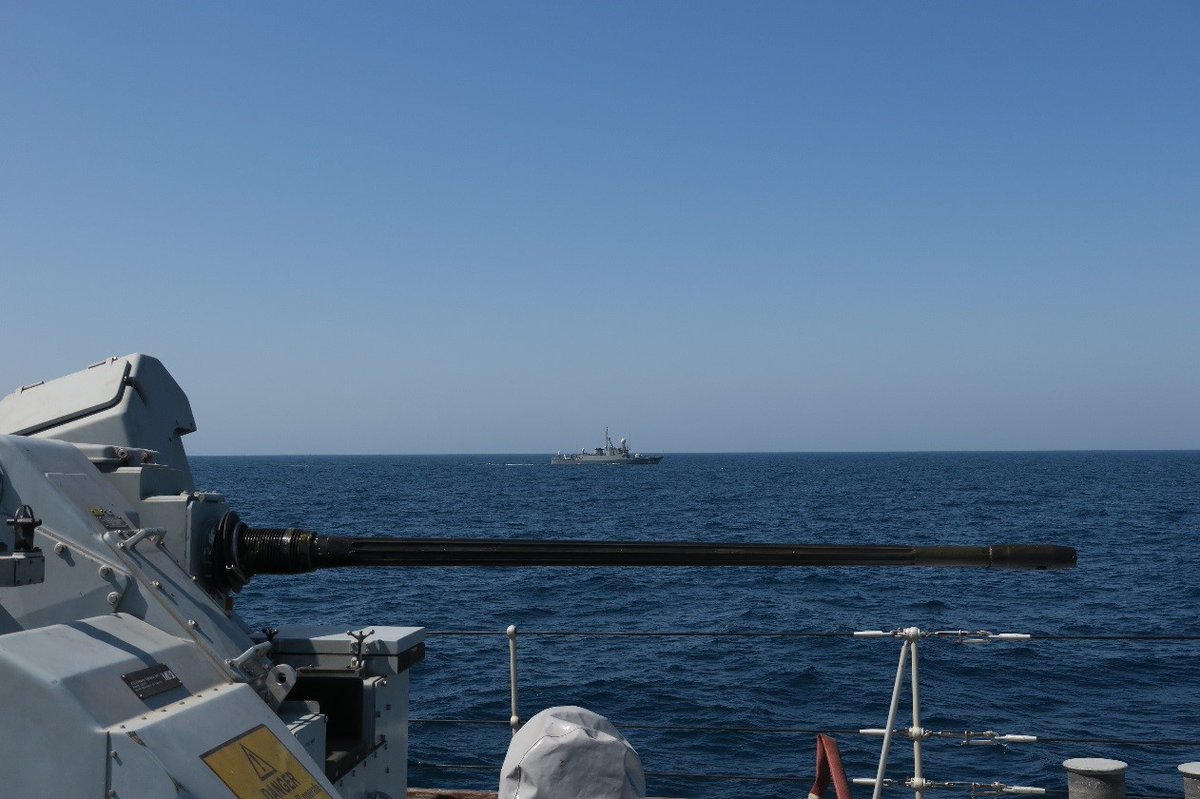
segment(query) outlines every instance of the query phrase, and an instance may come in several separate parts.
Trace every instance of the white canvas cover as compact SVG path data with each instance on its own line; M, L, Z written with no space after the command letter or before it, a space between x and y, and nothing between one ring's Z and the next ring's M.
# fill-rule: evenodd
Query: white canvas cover
M499 799L645 799L645 779L640 757L624 737L606 718L584 708L573 706L561 706L543 710L528 721L512 739L501 772Z

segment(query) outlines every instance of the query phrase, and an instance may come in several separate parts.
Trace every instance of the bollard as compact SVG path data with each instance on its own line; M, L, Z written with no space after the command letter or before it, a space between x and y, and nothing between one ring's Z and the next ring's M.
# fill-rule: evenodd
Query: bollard
M1064 761L1063 766L1068 771L1068 787L1069 799L1126 799L1125 774L1127 763L1117 760L1102 758L1074 758Z
M1185 799L1200 799L1200 762L1190 762L1179 765L1178 769L1183 775Z

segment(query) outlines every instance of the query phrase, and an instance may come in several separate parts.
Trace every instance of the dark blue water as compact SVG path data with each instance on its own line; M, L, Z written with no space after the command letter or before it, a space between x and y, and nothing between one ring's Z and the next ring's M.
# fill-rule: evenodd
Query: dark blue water
M427 659L412 670L412 717L508 720L506 625L526 631L823 633L908 627L1026 632L1048 640L969 646L935 638L921 643L921 696L926 728L1035 734L1052 740L1032 745L969 747L931 741L923 752L927 779L1066 787L1060 762L1074 756L1114 757L1128 762L1130 794L1180 794L1179 763L1200 759L1200 746L1153 743L1168 740L1200 741L1200 641L1058 640L1060 636L1200 636L1200 452L1065 453L672 455L653 467L551 467L544 456L193 458L198 487L223 491L245 520L256 526L294 525L336 534L901 544L1058 543L1079 549L1079 567L1069 572L1001 572L942 569L457 569L345 570L295 577L260 576L242 593L238 609L255 627L308 620L350 627L383 624L426 626L432 632L484 630L493 636L430 635ZM772 776L779 781L716 781L690 776L650 776L651 794L702 797L803 795L814 766L812 734L646 730L644 726L849 730L884 725L900 643L836 637L589 637L523 635L520 641L522 716L555 704L582 704L626 728L649 773ZM450 726L416 722L410 732L411 785L494 788L509 734L503 725ZM838 733L850 776L874 776L879 740ZM911 747L898 742L889 776L907 777ZM1137 746L1062 738L1147 741ZM447 763L487 767L485 771L437 768ZM906 700L900 724L911 723Z

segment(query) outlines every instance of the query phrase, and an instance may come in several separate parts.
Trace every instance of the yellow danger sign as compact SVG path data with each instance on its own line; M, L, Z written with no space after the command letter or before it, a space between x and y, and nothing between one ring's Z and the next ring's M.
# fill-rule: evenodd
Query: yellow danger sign
M274 733L264 725L260 725L201 756L204 761L239 799L333 799L318 782L316 777L288 750Z

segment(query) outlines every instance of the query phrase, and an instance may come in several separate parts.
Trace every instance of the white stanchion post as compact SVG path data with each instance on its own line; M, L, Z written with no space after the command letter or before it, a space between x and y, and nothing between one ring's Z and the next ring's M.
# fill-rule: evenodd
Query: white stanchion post
M924 782L922 764L922 745L923 731L920 714L919 669L919 645L920 630L916 628L907 628L904 632L911 645L911 687L912 709L912 724L911 735L913 743L915 799L924 799Z
M517 660L516 640L517 636L517 625L509 625L506 630L506 634L509 643L510 677L510 726L514 736L521 726L518 699Z
M884 778L890 746L893 735L910 645L906 639L901 648L891 701L886 726L886 730L882 744L873 793L871 799L880 799L884 783Z

